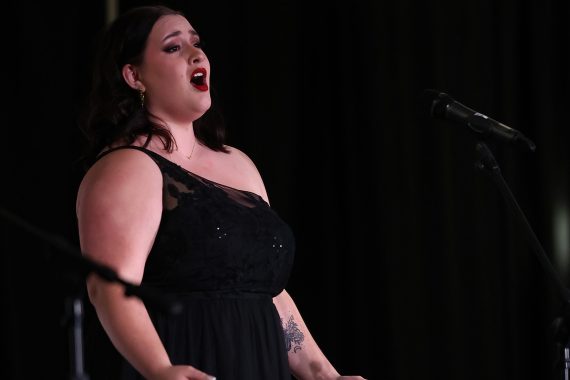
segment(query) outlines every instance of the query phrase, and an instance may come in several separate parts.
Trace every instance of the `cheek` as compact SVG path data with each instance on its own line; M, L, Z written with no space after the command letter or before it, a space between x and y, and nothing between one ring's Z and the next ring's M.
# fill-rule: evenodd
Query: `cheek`
M167 91L171 91L175 88L182 88L186 86L189 79L188 79L186 71L175 67L171 67L163 66L157 74L157 84L161 87Z
M177 79L181 76L184 75L185 71L182 65L177 65L172 62L166 61L162 61L160 62L156 62L153 67L154 67L154 72L157 77L164 79Z

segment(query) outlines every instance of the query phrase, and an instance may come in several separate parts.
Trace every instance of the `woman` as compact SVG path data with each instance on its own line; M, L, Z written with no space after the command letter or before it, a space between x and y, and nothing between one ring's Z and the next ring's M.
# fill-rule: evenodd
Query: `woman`
M173 319L133 297L125 297L122 288L93 275L86 280L89 296L107 336L124 359L116 373L107 373L105 378L188 379L290 379L292 375L299 379L363 379L358 376L341 377L315 343L285 287L293 263L294 242L291 230L271 209L261 177L251 160L239 150L224 144L222 128L210 120L210 64L200 45L200 37L182 14L163 6L134 8L120 16L106 31L99 49L88 117L83 127L91 144L90 151L95 159L82 181L77 196L78 227L82 252L90 258L114 269L123 280L156 288L167 294L177 296L183 303L184 311Z

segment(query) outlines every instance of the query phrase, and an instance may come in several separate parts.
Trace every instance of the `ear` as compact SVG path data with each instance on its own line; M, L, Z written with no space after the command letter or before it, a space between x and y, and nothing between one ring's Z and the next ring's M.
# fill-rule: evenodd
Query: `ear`
M127 64L123 66L122 73L124 79L128 85L132 88L136 90L140 90L144 92L145 88L143 84L140 80L140 75L135 66L131 64Z

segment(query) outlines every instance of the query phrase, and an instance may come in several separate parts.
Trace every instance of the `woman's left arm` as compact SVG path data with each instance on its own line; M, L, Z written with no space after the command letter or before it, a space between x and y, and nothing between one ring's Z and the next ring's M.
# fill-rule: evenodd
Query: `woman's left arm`
M290 370L296 379L301 380L363 380L364 378L360 376L341 376L325 356L310 333L301 316L299 311L290 295L284 289L279 295L273 298L274 303L280 316L284 332L285 341L288 352L288 358Z

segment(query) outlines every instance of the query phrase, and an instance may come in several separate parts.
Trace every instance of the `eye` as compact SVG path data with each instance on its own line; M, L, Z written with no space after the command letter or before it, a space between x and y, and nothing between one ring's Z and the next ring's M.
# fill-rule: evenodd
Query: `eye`
M204 44L205 45L203 40L198 40L193 43L193 46L197 48L202 49L204 48Z
M164 51L168 53L172 53L176 52L180 50L180 45L174 45L170 46L166 46L168 47L164 48Z

